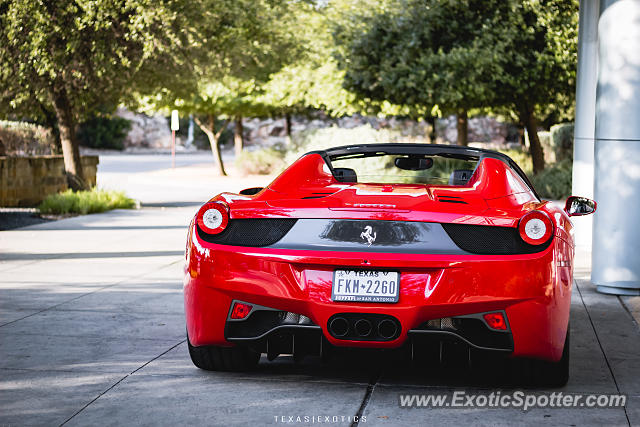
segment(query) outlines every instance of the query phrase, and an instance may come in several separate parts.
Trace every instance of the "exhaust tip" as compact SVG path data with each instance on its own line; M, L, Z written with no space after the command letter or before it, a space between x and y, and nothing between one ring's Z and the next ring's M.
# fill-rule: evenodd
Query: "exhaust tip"
M361 337L365 337L370 335L372 331L372 326L370 321L365 319L359 319L355 324L355 330L357 334Z
M348 334L349 327L349 323L345 318L341 317L336 317L332 319L329 325L330 332L336 337L342 337Z
M382 338L387 339L391 339L396 335L398 331L398 327L396 323L388 319L384 319L378 323L378 333Z

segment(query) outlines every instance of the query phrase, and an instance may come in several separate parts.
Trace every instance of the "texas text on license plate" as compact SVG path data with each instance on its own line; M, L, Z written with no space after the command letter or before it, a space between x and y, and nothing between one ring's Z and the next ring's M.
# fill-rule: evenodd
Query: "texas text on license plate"
M332 290L332 300L337 301L360 302L373 302L394 303L398 302L399 290L399 283L400 273L391 271L361 270L335 270L333 275Z

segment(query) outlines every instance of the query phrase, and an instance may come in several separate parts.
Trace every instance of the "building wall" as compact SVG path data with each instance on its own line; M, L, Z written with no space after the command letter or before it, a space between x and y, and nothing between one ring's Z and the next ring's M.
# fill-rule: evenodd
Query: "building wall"
M36 206L47 196L68 189L65 172L63 156L44 156L18 157L0 157L0 206L7 207L21 207ZM97 166L99 162L98 156L82 156L83 171L89 186L96 186Z

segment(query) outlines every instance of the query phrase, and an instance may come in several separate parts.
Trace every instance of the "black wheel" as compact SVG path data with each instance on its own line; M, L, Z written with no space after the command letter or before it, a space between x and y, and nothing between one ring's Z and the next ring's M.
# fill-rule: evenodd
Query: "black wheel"
M192 346L187 335L187 340L190 357L194 365L203 370L216 371L246 371L255 367L259 360L261 354L244 347L232 347L204 346L196 347Z
M568 381L569 377L570 343L570 333L568 328L561 359L557 362L552 362L530 359L514 359L511 366L512 370L511 375L512 379L518 378L521 385L534 386L559 387L565 386Z
M568 382L569 376L570 346L570 332L568 327L563 351L561 359L557 362L544 362L542 369L542 379L545 384L549 386L558 387L564 386Z

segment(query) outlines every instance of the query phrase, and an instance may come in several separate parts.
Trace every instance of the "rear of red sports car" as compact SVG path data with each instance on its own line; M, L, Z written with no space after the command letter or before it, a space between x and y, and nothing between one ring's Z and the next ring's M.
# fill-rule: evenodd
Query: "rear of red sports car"
M415 360L442 351L443 343L478 352L537 360L549 383L562 384L568 379L568 329L572 279L573 239L567 213L539 199L525 176L507 156L478 149L432 145L384 144L342 147L304 155L264 189L250 189L240 194L222 193L203 205L190 225L187 243L184 291L189 348L193 362L200 368L225 370L250 368L264 352L270 360L281 354L292 354L297 359L310 354L323 354L335 347L408 348Z

